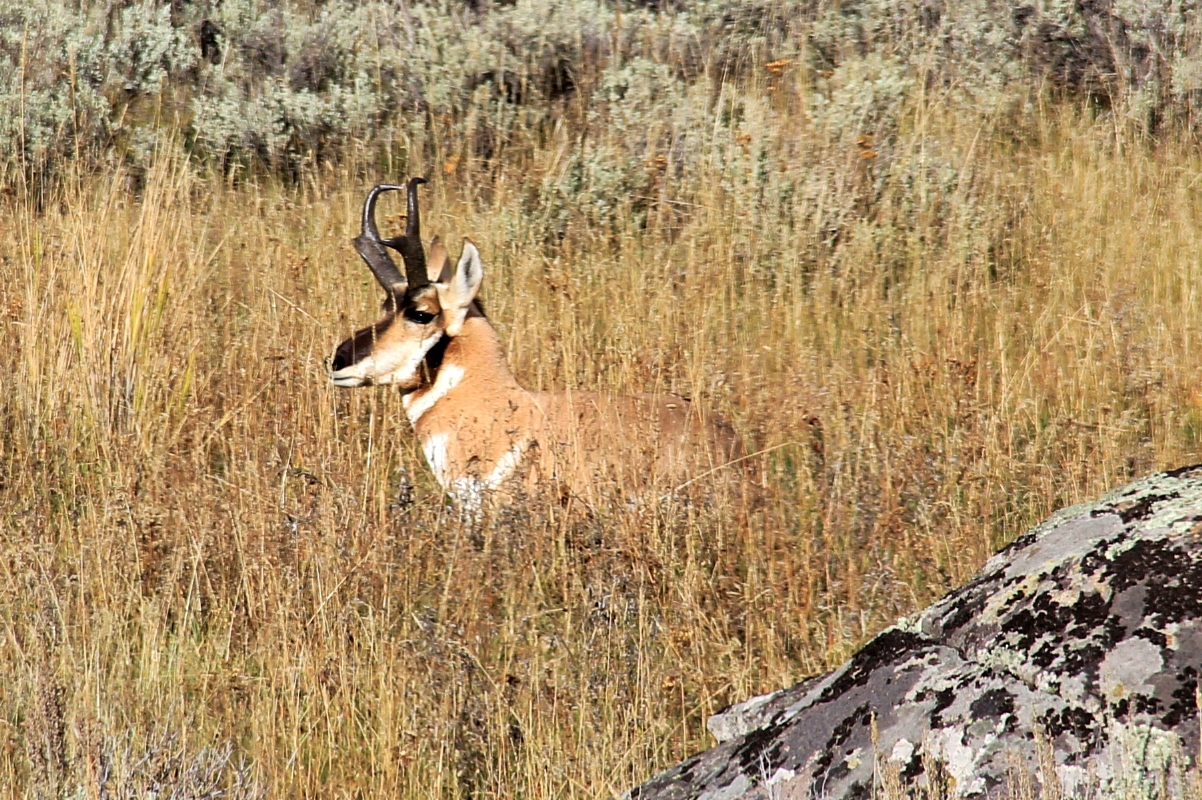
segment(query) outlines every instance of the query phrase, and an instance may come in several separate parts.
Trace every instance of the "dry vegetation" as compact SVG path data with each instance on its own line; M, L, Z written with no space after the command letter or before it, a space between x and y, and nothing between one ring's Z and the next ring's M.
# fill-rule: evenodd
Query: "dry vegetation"
M8 382L0 412L0 797L214 797L608 797L708 743L703 720L725 704L836 665L869 635L967 579L991 552L1057 507L1096 496L1133 476L1202 459L1202 160L1187 133L1152 139L1070 99L979 110L915 88L868 132L813 114L813 84L802 68L775 63L695 94L678 114L716 120L707 150L692 140L687 173L675 168L679 145L658 137L655 114L627 120L579 92L503 150L479 151L480 126L407 148L435 170L427 232L472 236L486 258L485 303L526 386L680 391L725 414L763 456L766 503L749 517L704 502L633 507L532 505L470 526L456 520L427 471L393 392L331 388L322 361L345 333L375 316L376 288L349 245L365 189L378 178L401 178L403 166L347 157L281 180L266 173L206 170L168 138L134 171L74 164L51 182L10 167L0 197L0 292ZM597 175L638 130L648 153L625 179L606 184ZM605 112L604 135L580 157L580 134Z

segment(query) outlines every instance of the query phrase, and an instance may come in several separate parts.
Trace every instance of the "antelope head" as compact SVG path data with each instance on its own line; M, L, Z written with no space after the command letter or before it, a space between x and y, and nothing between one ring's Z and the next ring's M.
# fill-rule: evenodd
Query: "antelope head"
M462 257L452 271L444 247L436 236L431 245L431 257L428 263L421 241L417 187L427 181L415 176L405 187L389 184L376 185L365 198L360 235L354 239L354 246L384 290L383 316L377 323L362 329L338 346L330 363L330 379L338 387L391 384L407 392L422 386L422 361L443 338L458 335L476 297L483 275L478 249L465 238ZM381 239L375 219L375 204L381 192L407 190L407 218L405 235L390 239ZM401 254L406 271L403 276L388 253L389 247Z

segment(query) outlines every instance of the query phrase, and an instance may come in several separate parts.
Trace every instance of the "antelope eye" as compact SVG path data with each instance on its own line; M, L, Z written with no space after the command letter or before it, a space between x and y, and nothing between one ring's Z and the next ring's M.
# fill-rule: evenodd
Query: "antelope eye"
M404 311L405 318L415 323L423 325L428 324L434 320L436 315L421 311L413 308L409 308Z

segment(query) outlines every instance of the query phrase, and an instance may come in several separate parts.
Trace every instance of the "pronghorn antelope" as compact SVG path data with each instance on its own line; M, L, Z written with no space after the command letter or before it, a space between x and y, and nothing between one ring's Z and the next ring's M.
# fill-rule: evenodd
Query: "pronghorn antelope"
M361 232L353 244L385 291L383 318L339 344L330 364L330 379L339 388L389 383L404 392L403 405L437 481L459 506L477 507L485 497L515 499L516 493L552 481L571 494L588 494L606 478L613 478L630 488L632 474L640 492L674 487L743 459L742 441L727 425L701 415L685 398L663 394L616 396L587 392L532 392L521 387L510 370L497 335L477 299L484 273L477 247L465 238L461 258L453 268L438 236L432 240L428 262L421 241L417 188L425 179L413 177L406 187L384 184L372 188L364 203ZM374 208L381 192L407 189L406 234L393 239L380 239ZM403 276L388 253L390 247L401 254L406 271Z

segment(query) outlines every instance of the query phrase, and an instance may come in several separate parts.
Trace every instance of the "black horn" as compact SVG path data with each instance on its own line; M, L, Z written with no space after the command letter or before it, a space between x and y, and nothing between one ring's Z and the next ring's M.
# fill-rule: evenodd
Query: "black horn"
M381 240L375 218L375 206L379 195L386 191L402 190L401 186L389 184L381 184L374 187L369 193L364 204L360 235L353 240L354 246L383 288L390 296L394 296L405 283L405 276L401 274L385 247L386 242Z
M427 182L423 177L414 177L407 183L407 221L405 234L382 242L401 254L404 263L410 291L426 285L430 282L427 272L425 253L421 242L420 225L420 214L418 198L418 186Z

